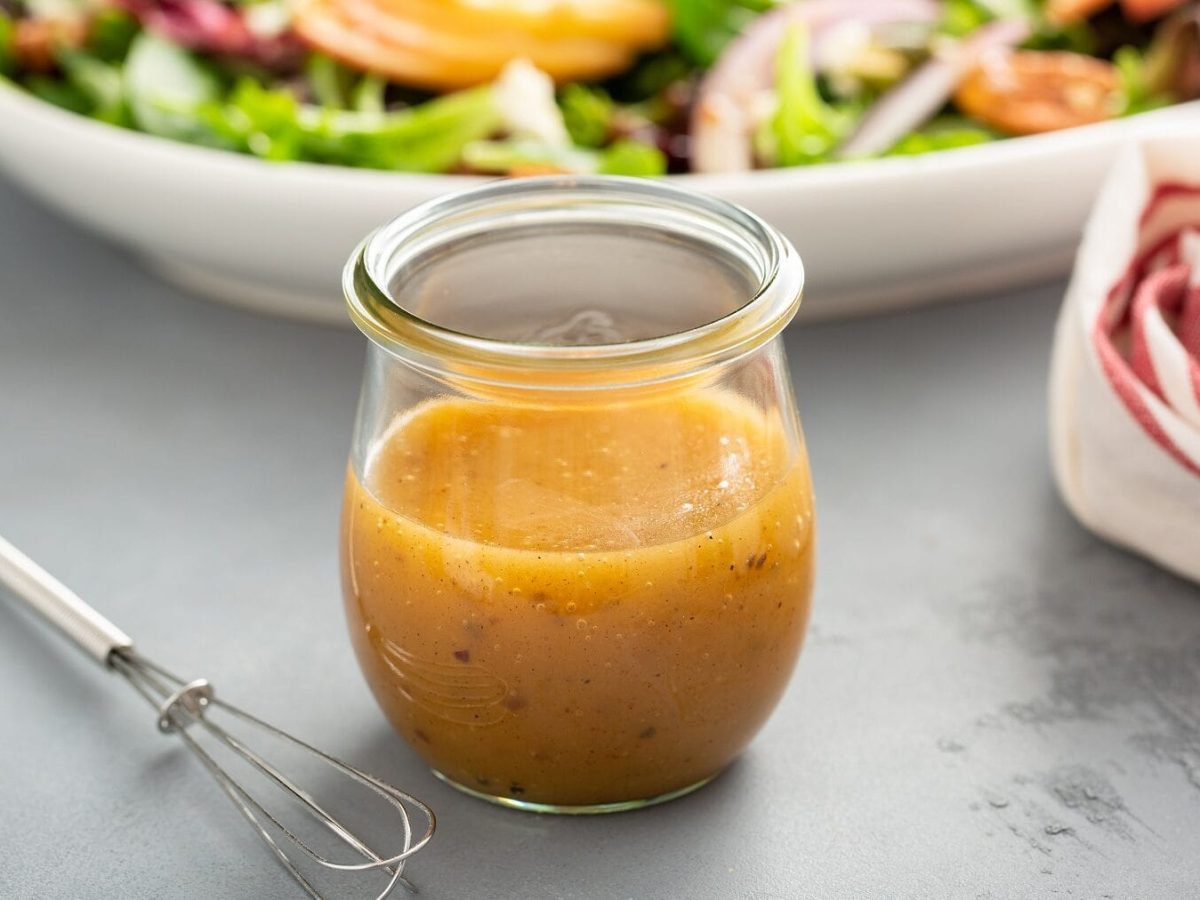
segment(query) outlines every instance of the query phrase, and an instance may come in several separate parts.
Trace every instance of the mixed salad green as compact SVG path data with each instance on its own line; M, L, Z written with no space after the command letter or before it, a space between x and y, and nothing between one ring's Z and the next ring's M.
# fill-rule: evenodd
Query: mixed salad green
M49 103L108 123L179 141L281 161L294 160L409 172L519 174L571 171L655 176L669 171L733 171L935 151L1080 125L1200 98L1200 0L597 0L596 9L580 12L578 0L535 20L512 0L437 5L431 0L0 0L0 76Z

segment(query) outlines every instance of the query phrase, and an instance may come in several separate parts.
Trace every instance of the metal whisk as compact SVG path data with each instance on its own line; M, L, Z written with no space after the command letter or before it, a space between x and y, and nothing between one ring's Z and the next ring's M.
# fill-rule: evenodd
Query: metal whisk
M298 884L315 900L323 896L301 871L296 861L305 858L325 869L343 873L377 872L388 879L375 900L385 900L400 883L416 892L403 876L405 862L431 840L436 823L432 809L420 800L216 698L212 687L204 678L186 682L137 653L127 635L0 536L0 582L65 633L87 654L121 674L157 711L159 731L177 735L204 766ZM386 856L375 851L307 792L245 742L210 719L217 711L317 760L382 798L396 811L403 842L398 852ZM219 756L227 756L234 764L256 774L319 825L318 833L336 838L336 845L353 852L353 862L335 861L312 847L315 841L298 833L303 829L288 826L231 773L229 763L221 763ZM408 808L414 808L427 826L417 835ZM286 843L304 855L294 859L284 848Z

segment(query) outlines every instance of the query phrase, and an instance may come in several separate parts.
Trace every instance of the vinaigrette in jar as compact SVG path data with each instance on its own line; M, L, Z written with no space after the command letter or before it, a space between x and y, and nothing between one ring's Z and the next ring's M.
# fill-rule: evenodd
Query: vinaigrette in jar
M356 307L371 248L369 242L350 281L352 313L373 341L354 452L347 476L341 543L344 593L351 636L367 681L394 727L443 778L472 793L511 805L546 811L606 811L676 796L713 778L744 749L779 700L793 669L807 624L813 572L813 507L808 467L777 334L796 307L799 284L778 271L791 249L757 220L739 213L733 220L779 254L769 292L746 272L744 297L726 267L724 289L730 309L714 330L661 347L662 335L602 344L534 344L439 329L427 309L406 310L404 286L423 299L436 283L442 304L458 295L429 266L383 254L407 276L374 279L390 288ZM546 210L569 202L585 226L589 197L610 214L613 202L667 207L672 215L725 216L729 208L657 186L600 181L554 192L544 181L487 188L459 200L456 223L530 190ZM486 266L469 242L458 250L484 283ZM614 303L607 323L643 321ZM603 288L588 298L588 309L605 308ZM494 225L477 239L484 248L497 239ZM435 261L453 258L432 241Z

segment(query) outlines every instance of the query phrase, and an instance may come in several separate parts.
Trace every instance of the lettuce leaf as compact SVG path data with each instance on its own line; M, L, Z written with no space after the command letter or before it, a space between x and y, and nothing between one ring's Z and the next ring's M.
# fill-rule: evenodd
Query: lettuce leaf
M239 80L226 99L206 102L196 109L196 116L210 134L231 148L272 160L302 160L389 170L434 173L453 169L461 159L463 147L498 130L500 118L492 102L490 86L449 94L397 112L334 110L301 103L288 90L267 88L250 78Z
M121 68L103 61L92 55L77 51L59 53L58 61L68 84L73 85L88 102L87 114L100 120L119 125L128 124L129 116L125 102L124 85Z
M625 139L616 141L603 150L596 170L598 174L651 177L665 174L667 169L667 158L658 148L639 141Z
M1000 135L964 118L953 116L944 116L935 119L919 130L905 136L884 155L893 156L905 156L918 155L930 152L976 145L999 139Z
M386 80L373 74L367 74L361 78L352 93L351 108L362 113L373 113L382 114L385 110L385 93L387 86Z
M201 144L214 144L211 133L197 118L196 111L201 105L218 100L222 87L215 74L191 54L171 43L148 32L143 32L134 39L123 69L124 96L135 125L150 134Z
M121 9L113 8L101 8L94 13L89 23L86 50L103 62L118 64L125 60L136 37L140 30L140 25L134 17Z
M564 123L572 141L581 147L599 147L605 144L610 137L612 122L616 107L607 93L601 89L575 83L566 85L560 92L559 103Z
M1134 46L1123 46L1116 51L1113 57L1113 63L1117 70L1121 89L1121 115L1132 115L1171 105L1172 99L1169 95L1152 89L1145 58Z
M780 46L777 63L777 106L775 112L758 131L755 142L758 155L777 166L799 166L827 161L836 147L850 130L859 114L858 108L850 104L835 105L822 98L810 61L808 30L803 24L795 24L789 28Z
M637 141L619 140L603 150L593 150L580 147L555 147L537 141L519 140L475 141L464 149L463 160L470 169L479 172L502 174L524 171L536 171L637 176L656 176L666 172L666 158L657 148Z
M10 75L15 71L16 67L14 43L15 35L15 26L13 20L0 8L0 76Z
M684 54L694 64L707 67L712 65L731 41L760 13L774 5L773 0L669 0L675 40Z
M941 19L937 28L943 33L956 37L962 37L974 31L995 17L990 10L974 0L944 0Z
M312 95L320 106L330 108L345 108L347 104L347 93L351 78L349 70L328 56L320 53L310 53L305 62L304 72L307 83Z

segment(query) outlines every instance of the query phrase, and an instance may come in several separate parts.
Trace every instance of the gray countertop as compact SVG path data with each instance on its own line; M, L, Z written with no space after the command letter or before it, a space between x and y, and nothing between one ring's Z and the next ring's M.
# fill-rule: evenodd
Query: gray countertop
M188 674L209 676L227 697L428 799L441 816L437 837L407 870L426 898L1015 898L1180 898L1200 895L1200 591L1086 534L1059 504L1048 471L1043 399L1049 344L1062 285L874 319L791 328L786 339L819 492L820 562L814 622L799 669L777 713L740 762L700 793L648 811L588 819L539 817L493 808L440 785L387 727L361 680L344 630L336 569L336 520L364 345L358 333L277 321L189 299L146 274L130 260L0 184L0 531L131 632L148 654ZM10 602L0 605L0 897L289 898L300 894L181 748L158 735L146 704Z

